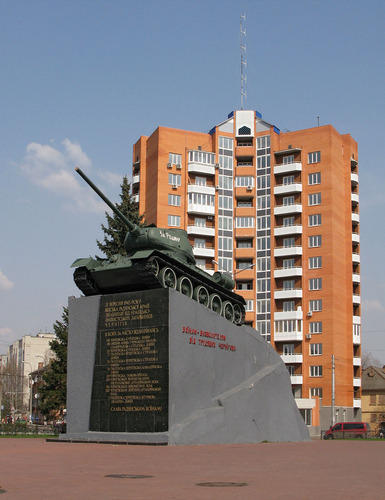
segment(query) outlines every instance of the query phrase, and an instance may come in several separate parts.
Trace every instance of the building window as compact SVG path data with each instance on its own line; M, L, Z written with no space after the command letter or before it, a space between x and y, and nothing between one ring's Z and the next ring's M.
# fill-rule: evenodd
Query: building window
M247 240L237 240L237 248L252 248L252 246L253 240L249 239Z
M231 273L233 269L233 263L232 258L224 257L219 257L218 260L218 267L220 271L226 271Z
M321 219L321 214L312 214L314 215L309 215L308 220L309 227L318 226L320 226L322 218Z
M232 210L233 206L233 198L229 196L219 196L218 205L219 208L222 209Z
M310 366L310 377L322 377L322 366L320 365L316 365L318 366Z
M321 334L322 332L322 322L320 321L318 322L310 322L309 325L309 333L312 334Z
M269 136L258 137L257 140L257 149L271 148L270 147L270 136L268 135Z
M313 312L317 312L322 311L322 300L320 299L316 300L310 300L309 303L309 311Z
M175 174L169 173L169 177L168 175L169 181L169 185L172 185L181 186L181 175L179 174Z
M294 226L295 222L295 217L293 216L289 216L291 217L284 217L283 220L283 226L285 227L289 227Z
M270 300L266 300L261 299L256 301L257 313L262 314L269 314L270 312Z
M376 405L377 403L376 398L378 397L375 395L370 395L370 398L369 405Z
M233 241L231 237L218 237L218 249L221 250L226 250L231 251L233 248Z
M283 355L294 355L294 344L283 344Z
M322 183L321 182L321 173L319 172L315 172L317 173L312 173L308 174L308 185L313 185Z
M289 164L295 163L294 162L294 155L287 155L289 156L284 156L283 159L283 163L284 165Z
M205 270L206 266L206 261L205 259L197 258L196 261L196 266L201 269Z
M254 217L236 217L235 220L235 227L238 228L250 228L254 227Z
M214 195L210 195L201 193L189 193L189 197L188 200L190 204L208 206L214 206L214 202L215 198Z
M172 215L168 215L168 225L174 227L180 227L180 216Z
M219 157L219 163L221 168L225 170L233 170L233 157L231 156L227 156L221 155ZM232 151L231 154L232 155Z
M195 217L194 221L194 225L197 227L206 227L206 219L204 218Z
M218 221L218 228L224 230L232 230L233 226L233 220L231 217L219 216Z
M249 299L247 301L246 299L245 310L248 311L253 311L254 309L254 301Z
M322 343L313 343L315 344L310 344L310 355L313 356L317 356L322 355Z
M309 241L309 248L320 247L322 243L322 236L320 235L316 235L314 236L309 236L308 243Z
M270 228L270 216L261 216L257 217L257 229L263 229Z
M208 185L207 184L207 178L205 177L200 176L196 176L195 179L195 185L204 186Z
M240 260L236 262L237 266L238 271L239 270L243 270L249 268L251 268L253 263L252 260Z
M316 387L310 389L310 396L313 397L317 397L322 398L322 388Z
M283 197L283 206L287 206L294 205L295 201L295 200L294 196L286 196L288 197Z
M316 278L312 279L309 279L309 290L321 290L322 288L322 278Z
M206 248L206 240L203 238L195 238L194 241L194 247L197 248Z
M319 151L314 152L308 153L308 164L312 164L317 163L321 161L321 152Z
M291 312L295 310L295 301L284 301L283 304L283 311L286 312Z
M251 281L247 281L243 282L237 282L236 287L237 290L252 290L253 288L253 282Z
M270 263L271 265L270 257L258 257L257 260L257 271L270 271Z
M247 207L251 208L252 206L252 199L239 199L241 200L237 200L237 207L239 207L243 208Z
M320 205L321 203L321 193L313 193L308 195L308 204L309 206Z
M181 155L179 154L169 153L169 163L173 164L174 165L181 165Z
M181 197L182 196L178 195L169 194L168 197L168 205L173 206L181 206Z
M253 187L254 185L254 178L251 176L237 176L235 179L236 185L235 183L236 187L249 187L247 186Z
M219 175L218 181L219 183L219 187L223 189L233 190L233 179L231 176L225 175Z
M270 290L270 280L264 279L257 279L257 292L269 292Z
M295 367L291 365L288 365L287 368L289 372L290 376L294 376L295 372Z
M214 165L215 163L215 154L213 153L208 152L191 150L190 152L189 150L189 162L197 163L201 163L210 165ZM172 164L171 160L170 161Z
M270 196L268 196L262 195L264 196L257 196L257 209L263 209L270 208Z
M265 189L270 187L270 175L259 175L257 178L257 189Z
M283 179L283 185L289 185L294 184L294 175L289 175L291 176L284 176Z
M295 280L283 280L283 290L294 290L295 286Z
M266 250L270 249L270 237L258 237L257 240L257 250Z
M283 259L283 268L286 269L291 269L295 267L295 259L293 258L289 258L291 259Z
M283 247L286 248L290 248L295 246L295 238L293 237L289 237L291 238L284 238L283 241Z
M317 269L322 268L322 257L320 256L316 256L318 257L310 257L309 260L309 269Z

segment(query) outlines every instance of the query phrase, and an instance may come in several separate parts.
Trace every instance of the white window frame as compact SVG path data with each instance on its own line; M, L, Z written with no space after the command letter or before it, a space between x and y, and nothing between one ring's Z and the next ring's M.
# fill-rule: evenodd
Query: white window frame
M179 195L172 194L168 194L168 205L171 206L177 206L177 207L181 206L181 196Z
M318 321L314 322L309 322L309 334L321 334L322 332L322 321Z
M310 291L317 290L322 290L322 278L312 278L310 279L309 280L309 289Z
M310 227L321 226L322 222L322 215L320 214L313 214L308 216L308 226Z
M315 256L313 257L309 257L309 269L318 269L322 268L322 256Z
M322 377L323 375L323 369L322 365L314 365L309 367L309 371L310 377Z
M322 311L322 299L317 299L313 300L310 300L309 303L309 311L314 312L318 312Z
M323 246L322 245L322 236L320 235L313 235L308 237L308 244L309 248L314 248Z
M168 180L169 185L172 185L181 186L181 175L179 174L169 173Z
M316 151L314 152L309 152L308 155L308 164L312 164L319 163L321 160L321 153L320 151Z
M168 226L173 227L180 227L181 217L178 215L173 215L169 214L168 217Z
M319 192L317 193L312 193L308 195L308 206L313 206L320 205L321 203L321 193Z
M318 356L322 355L322 343L310 343L309 346L309 355L312 356Z
M314 173L309 173L308 176L308 185L316 185L321 183L321 172L316 172Z

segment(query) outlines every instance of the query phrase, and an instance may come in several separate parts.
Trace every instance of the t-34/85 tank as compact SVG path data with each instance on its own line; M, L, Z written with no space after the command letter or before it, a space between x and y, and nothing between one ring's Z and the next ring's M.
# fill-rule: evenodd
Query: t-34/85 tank
M142 228L131 222L117 208L91 181L80 169L76 168L77 172L123 222L129 228L123 244L128 255L114 255L108 259L81 258L76 260L71 267L75 267L74 276L75 285L87 296L132 291L162 287L170 287L195 300L237 325L241 325L244 321L245 311L245 299L232 291L236 283L228 273L215 272L212 276L206 272L197 267L192 247L185 230L170 228L158 228L153 225Z

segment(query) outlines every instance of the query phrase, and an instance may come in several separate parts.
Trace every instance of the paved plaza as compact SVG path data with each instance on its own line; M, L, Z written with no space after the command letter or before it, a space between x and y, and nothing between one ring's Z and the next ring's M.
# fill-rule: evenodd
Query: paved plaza
M48 442L43 439L29 439L5 438L0 440L0 488L1 498L8 499L48 500L73 499L149 499L153 500L172 499L188 500L201 499L251 499L255 500L274 499L383 499L385 495L384 463L385 451L385 441L313 441L301 443L268 443L236 445L168 446L126 445L89 443Z

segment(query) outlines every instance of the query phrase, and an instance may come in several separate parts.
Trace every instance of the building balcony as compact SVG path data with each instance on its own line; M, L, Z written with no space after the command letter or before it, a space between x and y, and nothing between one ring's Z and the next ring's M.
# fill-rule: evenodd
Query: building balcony
M358 174L354 173L351 173L351 183L355 185L357 185L359 181L359 179Z
M353 407L356 408L361 408L361 399L354 398L353 401Z
M352 217L351 215L352 221L353 222L358 223L360 222L359 218L359 214L357 213L352 212Z
M303 293L302 289L298 288L299 289L294 289L286 290L282 289L274 290L274 299L279 300L277 299L290 300L288 299L302 298L303 294Z
M356 387L361 387L361 377L353 377L353 386Z
M187 208L188 213L197 214L207 215L211 215L214 216L215 214L215 206L196 204L192 203L188 203L188 210Z
M299 409L310 409L314 408L316 404L316 400L312 398L295 398L295 401Z
M279 174L283 174L295 172L301 172L302 170L302 163L298 162L293 163L277 165L274 166L274 174L279 175Z
M352 256L352 262L358 264L360 263L360 254L356 253L353 253Z
M353 359L353 366L355 366L360 367L362 363L361 358L360 356L354 356Z
M211 186L207 186L196 184L190 184L189 183L187 192L190 193L198 193L202 194L215 195L215 187Z
M303 251L301 246L292 246L290 247L278 247L274 248L274 257L285 257L289 256L302 255Z
M280 355L283 362L288 364L301 363L303 362L303 354L282 354Z
M303 383L303 376L301 375L290 375L290 380L292 385L302 385Z
M278 205L274 206L274 215L282 215L293 214L302 213L302 204L294 204L290 205Z
M353 273L352 277L353 283L359 284L360 282L360 274Z
M353 319L353 324L360 325L361 325L361 316L355 316L354 314Z
M286 184L276 185L274 188L274 195L282 195L296 193L301 193L302 191L302 184L300 183L293 183L291 184Z
M235 187L235 194L236 198L247 198L254 197L255 195L255 187L251 185L250 186L242 187Z
M214 258L215 256L215 249L211 248L198 247L194 247L193 250L194 256L199 257L203 257Z
M355 243L359 244L360 242L360 235L357 233L352 233L352 242Z
M134 175L132 179L133 180L133 184L138 184L140 181L140 175Z
M255 154L255 150L253 146L251 145L249 146L236 146L235 149L235 154L236 158L240 158L245 157L249 158L254 156Z
M134 203L139 203L139 194L136 194L132 196L132 199Z
M215 166L210 164L205 164L194 162L189 162L188 165L188 172L191 173L199 173L207 175L215 175Z
M361 299L360 295L356 294L353 294L353 304L356 305L360 305L361 301Z
M303 311L301 310L297 310L293 311L283 311L275 312L274 315L274 321L291 320L302 320L303 318Z
M303 272L302 267L293 267L291 268L284 268L274 269L274 278L282 278L298 276L302 276Z
M211 237L215 236L215 228L213 227L199 226L194 225L191 225L187 226L187 233L190 234L194 235L211 236Z
M351 193L351 199L352 203L357 204L359 203L359 195L354 193Z
M235 251L235 258L238 259L248 259L252 260L255 256L255 249L252 247L248 248L236 248Z
M302 234L303 230L303 229L302 225L298 224L294 225L282 226L275 226L274 229L274 236L284 236L291 235Z

